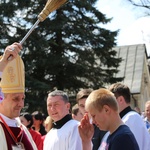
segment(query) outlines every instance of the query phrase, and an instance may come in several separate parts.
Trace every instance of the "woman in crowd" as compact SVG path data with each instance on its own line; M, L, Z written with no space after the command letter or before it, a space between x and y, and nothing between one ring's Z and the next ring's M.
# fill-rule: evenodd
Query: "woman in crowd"
M43 117L42 113L38 111L36 111L31 114L33 118L33 128L34 130L39 132L43 137L44 134L45 136L47 132L46 131L44 126L43 125L44 118Z
M20 119L22 124L26 126L30 133L34 141L37 146L38 150L43 150L43 142L42 137L40 133L32 129L33 121L32 115L28 113L24 113L20 115Z

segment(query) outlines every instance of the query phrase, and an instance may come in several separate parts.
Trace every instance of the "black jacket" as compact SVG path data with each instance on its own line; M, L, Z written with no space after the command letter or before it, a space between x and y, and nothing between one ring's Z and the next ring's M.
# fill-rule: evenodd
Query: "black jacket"
M102 139L105 134L107 131L103 131L99 129L95 124L94 126L94 134L92 140L93 145L93 149L91 150L98 150L99 147Z

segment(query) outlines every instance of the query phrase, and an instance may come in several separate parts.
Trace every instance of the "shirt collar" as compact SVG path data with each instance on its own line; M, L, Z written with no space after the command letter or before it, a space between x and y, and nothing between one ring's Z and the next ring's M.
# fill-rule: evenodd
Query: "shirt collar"
M126 107L125 109L121 111L119 115L120 115L120 116L122 119L124 115L125 116L128 112L133 111L130 106Z
M58 121L54 122L53 123L53 128L59 129L67 122L72 119L72 118L70 114L67 114L65 117Z
M147 117L145 117L144 120L145 121L149 123L150 123L150 120L149 122Z
M8 126L14 127L18 127L19 125L19 123L17 119L15 118L16 119L11 119L0 113L1 116Z

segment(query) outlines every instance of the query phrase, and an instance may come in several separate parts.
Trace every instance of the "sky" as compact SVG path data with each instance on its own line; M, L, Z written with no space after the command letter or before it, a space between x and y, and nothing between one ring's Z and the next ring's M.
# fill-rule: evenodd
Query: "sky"
M147 52L149 56L150 54L150 16L144 17L145 13L143 12L146 10L134 6L125 0L98 0L97 4L96 5L97 9L101 11L102 13L106 15L107 18L113 18L111 22L108 24L104 26L104 27L113 31L120 29L118 36L117 37L117 45L120 46L138 44L145 44L146 46Z

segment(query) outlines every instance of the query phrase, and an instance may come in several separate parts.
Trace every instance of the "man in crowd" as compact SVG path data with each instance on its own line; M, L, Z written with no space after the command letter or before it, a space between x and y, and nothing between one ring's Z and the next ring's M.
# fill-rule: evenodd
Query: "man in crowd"
M23 62L18 53L21 50L22 46L18 43L14 43L6 48L4 53L0 61L1 88L2 92L1 91L0 110L0 149L3 150L25 149L32 150L37 150L35 143L34 143L30 134L26 128L22 125L17 117L19 117L21 109L24 107L24 101L25 97L24 92L25 89L24 84L24 67ZM10 58L11 55L11 60Z
M145 105L145 116L144 121L146 125L146 127L150 134L150 100L146 102Z
M81 90L77 93L76 100L79 106L79 108L82 114L84 115L86 113L85 106L86 100L92 91L91 89L83 89ZM97 150L99 147L102 139L106 132L107 131L103 131L98 128L95 124L93 124L94 128L94 134L92 140L93 145L93 149L91 150Z
M136 139L139 146L140 150L148 150L150 146L150 135L149 135L144 123L141 116L135 111L131 109L130 105L131 99L131 95L129 87L122 83L114 83L116 84L112 84L109 88L110 91L113 92L117 100L119 106L119 110L120 116L122 120L130 129L133 133Z
M47 103L47 109L49 116L52 118L53 122L54 120L52 129L47 133L44 142L44 150L81 150L82 148L81 139L79 135L78 128L78 121L72 119L70 112L69 114L70 106L69 99L67 95L67 94L62 91L58 90L56 90L48 94Z
M86 101L85 106L86 111L89 113L92 118L94 124L103 130L109 131L109 135L107 140L106 145L103 145L100 150L139 150L139 148L134 136L128 126L124 125L119 115L118 109L118 105L115 97L111 91L102 88L98 90L94 90L89 96ZM82 141L83 150L91 150L91 139L94 133L94 129L92 123L91 125L87 113L81 121L81 125L79 125L79 131Z
M83 115L79 109L79 108L78 104L75 104L72 108L72 118L80 122L83 117Z

